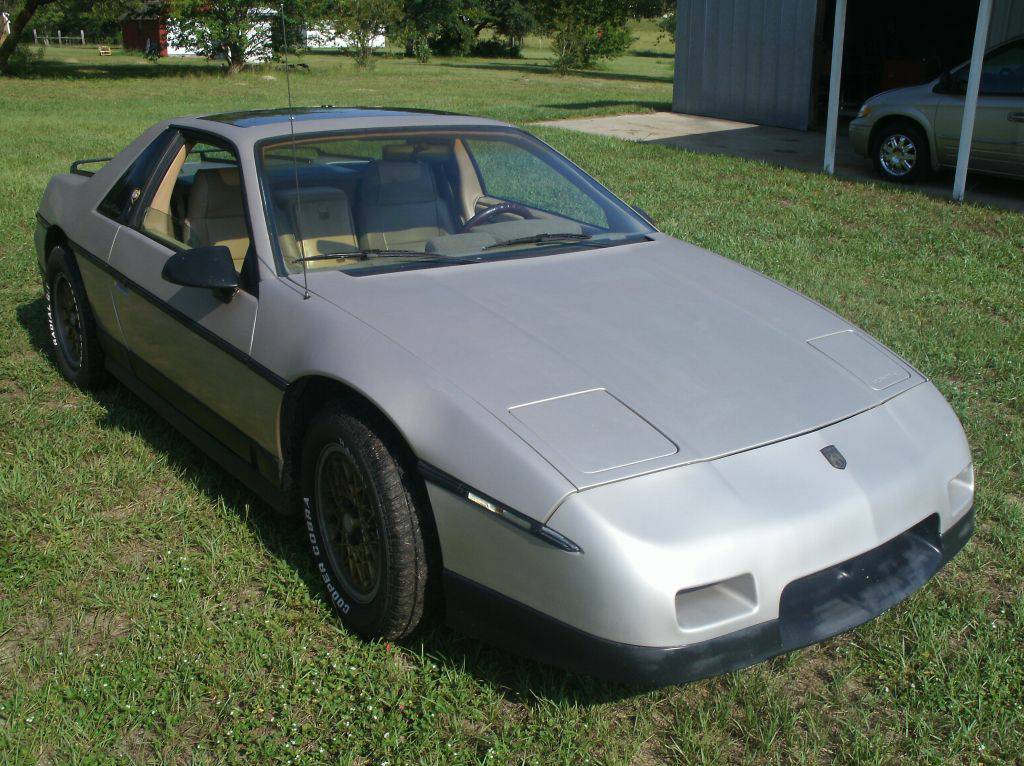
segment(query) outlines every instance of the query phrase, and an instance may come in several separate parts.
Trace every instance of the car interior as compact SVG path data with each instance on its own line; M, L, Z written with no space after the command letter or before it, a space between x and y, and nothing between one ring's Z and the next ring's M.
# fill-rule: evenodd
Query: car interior
M499 214L469 231L464 227L477 213L508 201L487 195L467 149L460 139L432 140L407 139L381 144L371 156L333 155L334 149L299 145L294 166L290 149L265 155L264 177L269 181L275 230L285 263L295 263L303 257L339 254L339 258L307 261L307 269L334 268L359 262L358 250L407 250L457 256L509 239L541 233L583 233L582 224L537 208L530 209L530 220L512 211Z
M142 229L173 246L189 248L210 245L222 245L229 248L236 270L241 272L243 261L251 243L241 186L241 175L234 153L205 144L184 144L172 160L166 174L156 189L143 217Z
M607 222L597 205L551 167L542 166L538 172L556 186L549 196L557 201L575 195L596 208L598 220L591 224L539 207L530 207L512 199L488 195L479 166L462 138L431 136L357 142L323 138L264 149L262 174L268 191L272 234L276 237L283 260L294 271L305 257L307 269L328 269L365 264L364 251L410 251L451 256L480 252L489 246L535 235L582 235L601 230ZM251 244L237 159L232 151L202 141L183 144L149 202L142 221L143 230L179 249L218 244L228 247L239 273ZM507 170L505 184L524 183ZM527 178L525 197L538 184Z

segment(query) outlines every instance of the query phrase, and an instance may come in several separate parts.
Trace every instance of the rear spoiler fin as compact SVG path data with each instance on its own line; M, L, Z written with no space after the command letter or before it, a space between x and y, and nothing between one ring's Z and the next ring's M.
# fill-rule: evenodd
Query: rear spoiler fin
M70 167L70 173L88 177L95 175L95 170L87 170L82 168L83 165L96 164L109 162L112 158L108 157L104 158L84 159L73 162Z

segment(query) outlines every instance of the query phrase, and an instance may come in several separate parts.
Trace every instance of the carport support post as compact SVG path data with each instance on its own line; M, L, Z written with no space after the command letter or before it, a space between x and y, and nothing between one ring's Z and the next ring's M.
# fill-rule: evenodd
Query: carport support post
M954 201L962 202L965 196L966 180L974 127L982 66L988 35L993 0L980 0L974 42L964 103L964 108L952 197Z
M831 61L829 93L825 142L824 172L829 175L833 175L835 170L835 160L838 124L838 115L846 14L847 0L837 0L836 5Z

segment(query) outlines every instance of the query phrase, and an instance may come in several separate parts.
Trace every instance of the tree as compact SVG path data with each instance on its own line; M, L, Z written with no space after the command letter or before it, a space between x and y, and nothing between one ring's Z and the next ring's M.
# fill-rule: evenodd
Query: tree
M93 19L98 24L109 23L138 4L138 0L101 0L95 3L88 0L26 0L20 5L0 1L0 10L5 10L11 14L11 32L0 46L0 74L6 74L11 71L15 53L29 24L38 13L47 11L58 17L71 18L77 21L87 18ZM85 24L74 28L85 28Z
M496 38L503 38L507 43L505 52L517 52L525 36L534 31L537 25L537 21L530 7L521 0L480 0L481 13L474 30L477 39L486 28L492 30ZM476 47L482 47L483 43L478 43Z
M210 57L223 57L227 64L227 73L236 73L252 60L269 58L272 52L272 27L281 21L275 13L268 12L266 3L257 0L174 0L171 7L171 20L167 34L173 44Z
M343 0L332 15L337 17L329 19L338 33L346 35L351 42L357 66L361 68L368 68L373 66L373 41L398 19L401 10L397 0Z
M37 10L56 0L26 0L17 13L12 16L10 23L11 30L9 35L0 46L0 73L6 74L10 72L13 55L18 45L20 37Z
M464 55L469 52L475 38L474 28L481 18L480 0L401 0L401 13L391 29L393 36L404 41L407 56L415 55L421 61L428 59L424 46L429 46L429 51L441 55Z

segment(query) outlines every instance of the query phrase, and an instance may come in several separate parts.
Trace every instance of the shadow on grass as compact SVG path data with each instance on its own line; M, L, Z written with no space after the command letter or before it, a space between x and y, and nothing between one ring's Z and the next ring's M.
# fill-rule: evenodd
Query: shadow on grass
M269 552L283 561L296 571L311 594L332 609L324 595L322 580L313 567L305 533L298 516L283 516L275 512L259 497L208 458L126 388L114 382L90 394L105 410L101 426L126 432L145 440L151 448L163 454L172 468L191 479L193 485L213 500L221 502L241 517ZM633 697L642 690L574 674L508 654L437 623L422 634L401 642L401 646L412 655L425 655L442 667L467 673L479 682L490 686L514 703L537 698L577 705L594 705ZM33 348L38 349L55 371L59 372L51 354L44 300L40 297L19 306L16 311L18 321L28 334Z
M674 59L675 55L673 52L664 52L649 50L632 50L627 54L630 56L645 58L653 58Z
M141 59L135 60L125 58L99 62L71 62L64 60L45 60L33 63L30 67L11 76L27 80L107 80L177 78L194 77L227 77L225 66L200 60L181 62L163 60L154 64ZM276 68L259 66L256 71L270 71Z
M671 111L671 102L627 100L598 100L582 102L562 103L549 103L540 105L541 108L558 109L572 111L581 111L593 109L614 108L618 109L624 107L654 111Z
M473 69L520 72L532 74L558 76L552 67L548 65L521 63L523 64L506 63L508 60L491 62L477 59L463 62L451 60L436 64L436 66L464 69ZM571 70L567 76L579 77L602 80L616 80L634 82L665 83L672 84L673 76L654 76L612 72L601 70Z

